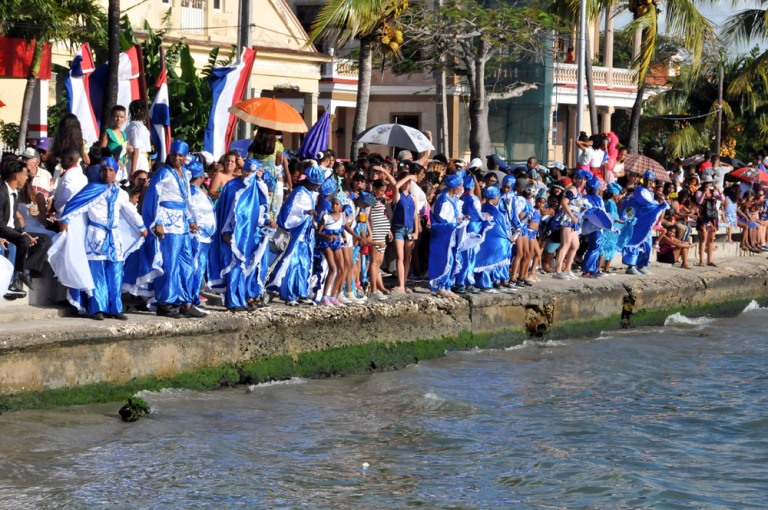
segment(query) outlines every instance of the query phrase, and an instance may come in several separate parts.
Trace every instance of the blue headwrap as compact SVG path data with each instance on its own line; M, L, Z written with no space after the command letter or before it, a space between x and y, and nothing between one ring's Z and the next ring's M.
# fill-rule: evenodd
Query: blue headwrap
M325 170L317 166L312 166L305 171L306 178L309 183L319 185L323 184L324 180Z
M516 180L515 176L511 175L507 175L503 178L502 183L502 187L507 187L514 188L515 184L516 184Z
M119 171L119 165L115 158L111 156L107 156L109 157L103 157L100 161L100 165L103 167L109 167L116 171Z
M194 160L186 166L187 170L190 171L192 179L196 179L204 176L205 174L203 165L200 161Z
M243 168L243 172L247 172L251 173L261 169L263 165L261 161L253 158L250 158L245 160Z
M485 188L484 193L483 193L485 198L489 199L493 199L498 198L501 196L501 192L499 188L495 186L492 186Z
M456 170L455 173L455 175L459 175L463 182L464 177L468 174L467 173L465 170Z
M643 174L643 178L647 180L655 180L655 175L654 171L649 169Z
M588 180L594 175L590 172L585 170L580 170L578 171L577 171L574 178L580 178L586 180Z
M463 184L466 189L474 189L475 184L475 180L474 176L470 174L464 177Z
M189 147L187 143L180 140L176 140L171 143L170 152L172 154L179 154L187 157L189 151Z
M592 176L587 182L587 187L588 187L596 191L600 189L602 185L602 183L598 177Z
M608 192L612 194L617 194L621 193L622 189L622 187L618 184L614 182L610 184L609 184L607 188Z
M322 184L320 190L321 195L325 196L329 196L334 194L337 190L338 186L335 176L329 176Z
M463 176L456 173L450 175L446 177L444 182L447 188L451 189L459 187L463 185Z

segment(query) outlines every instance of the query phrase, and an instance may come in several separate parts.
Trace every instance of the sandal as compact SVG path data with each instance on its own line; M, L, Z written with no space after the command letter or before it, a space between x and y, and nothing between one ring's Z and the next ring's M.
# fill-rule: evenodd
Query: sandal
M413 290L409 288L406 287L405 289L405 293L410 294L414 293L413 292Z
M712 262L708 262L707 265L707 266L714 267L718 267L717 264L716 264Z

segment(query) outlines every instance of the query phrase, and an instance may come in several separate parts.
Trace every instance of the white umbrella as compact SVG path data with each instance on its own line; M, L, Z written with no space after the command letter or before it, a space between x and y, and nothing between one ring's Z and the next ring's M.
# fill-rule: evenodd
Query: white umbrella
M402 148L417 152L422 152L435 149L431 142L423 133L416 129L400 124L381 124L369 128L358 136L355 141L372 144L383 145Z

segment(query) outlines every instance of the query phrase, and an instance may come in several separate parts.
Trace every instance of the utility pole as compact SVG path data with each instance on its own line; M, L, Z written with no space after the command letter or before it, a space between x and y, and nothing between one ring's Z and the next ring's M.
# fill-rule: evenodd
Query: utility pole
M586 0L580 0L579 27L579 40L577 86L577 105L576 128L576 138L582 130L583 123L584 101L585 64L586 52L586 21L587 16L586 11Z
M237 54L239 55L244 47L249 48L252 46L251 35L251 0L240 0L239 5L238 38L238 45ZM237 127L237 139L243 139L249 136L248 127L244 121L240 120ZM248 75L246 85L246 93L245 97L248 98L250 90L250 75Z
M714 154L720 155L722 135L722 121L723 99L723 92L724 70L722 62L719 67L718 101L717 116L717 125Z

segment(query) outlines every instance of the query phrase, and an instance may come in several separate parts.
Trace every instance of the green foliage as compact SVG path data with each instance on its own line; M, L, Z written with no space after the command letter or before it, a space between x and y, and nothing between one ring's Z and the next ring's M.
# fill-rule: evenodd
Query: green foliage
M15 123L7 123L3 121L0 121L0 140L7 146L12 147L16 147L18 142L19 134L19 125Z
M128 398L128 403L123 406L119 411L119 413L123 421L130 422L134 422L139 420L143 416L149 415L151 411L150 406L143 399L134 396Z

